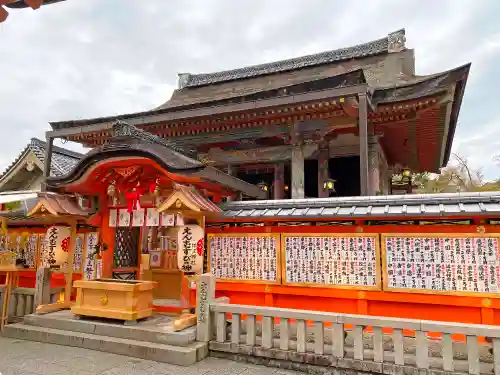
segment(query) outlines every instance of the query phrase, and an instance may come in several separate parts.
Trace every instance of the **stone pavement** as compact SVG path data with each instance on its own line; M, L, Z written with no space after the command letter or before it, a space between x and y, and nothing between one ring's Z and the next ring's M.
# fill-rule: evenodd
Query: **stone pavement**
M276 375L299 375L304 373L277 369L213 358L208 358L190 367L182 367L146 360L78 348L4 338L0 337L0 375L265 375L269 374Z

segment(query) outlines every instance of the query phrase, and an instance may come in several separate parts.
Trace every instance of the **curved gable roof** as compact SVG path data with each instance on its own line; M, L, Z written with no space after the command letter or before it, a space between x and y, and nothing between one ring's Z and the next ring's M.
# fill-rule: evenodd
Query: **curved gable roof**
M53 146L53 149L51 165L51 176L61 176L69 173L83 156L83 154L55 146ZM9 173L31 153L33 154L42 166L44 164L45 158L46 142L43 141L37 138L32 138L28 144L18 156L6 169L0 176L0 181L6 178Z

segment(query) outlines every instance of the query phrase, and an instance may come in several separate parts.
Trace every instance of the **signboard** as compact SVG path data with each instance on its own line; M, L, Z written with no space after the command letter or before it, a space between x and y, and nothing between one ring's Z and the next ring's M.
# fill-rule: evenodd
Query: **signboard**
M456 235L422 234L408 235L382 235L383 251L384 289L389 290L406 292L413 290L425 293L465 294L474 293L498 293L500 289L500 274L499 237L491 235L467 234Z
M178 249L177 253L178 269L184 272L202 273L203 265L204 241L204 232L203 228L197 225L185 225L178 228L177 237L177 243Z
M379 256L377 235L364 235L346 234L342 235L328 234L283 234L283 272L285 284L309 286L313 285L326 287L351 288L369 290L380 290L380 279Z
M253 282L274 283L280 283L280 277L279 269L280 263L280 238L279 234L208 234L208 248L210 264L210 271L216 278L221 279Z

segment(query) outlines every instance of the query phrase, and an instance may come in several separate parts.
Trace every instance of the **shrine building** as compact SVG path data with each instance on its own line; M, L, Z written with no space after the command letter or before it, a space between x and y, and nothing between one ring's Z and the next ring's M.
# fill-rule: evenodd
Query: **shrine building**
M355 46L281 61L207 74L179 73L178 87L167 102L149 111L92 119L53 122L46 135L43 192L39 199L63 202L50 210L39 203L27 216L43 217L49 211L56 217L69 217L67 207L73 207L80 221L72 223L79 236L73 261L74 278L92 279L98 277L126 280L138 279L157 282L159 286L152 291L154 308L160 311L181 311L194 306L197 277L205 271L217 276L216 295L230 298L230 303L297 308L369 315L392 316L421 319L451 320L471 323L500 324L500 266L499 243L500 194L495 192L424 195L411 194L411 172L437 172L448 163L470 64L426 76L415 74L415 51L406 47L405 30L400 30L374 41ZM54 174L55 138L77 142L91 149L65 174ZM22 257L29 253L36 270L40 261L50 263L45 236L40 237L39 245L24 251L13 249ZM96 243L105 244L107 249L94 259ZM393 175L401 175L402 186L391 183ZM13 221L8 223L10 231L20 230ZM72 286L66 277L66 290Z
M391 194L391 176L402 171L437 173L448 161L470 64L439 73L423 76L416 75L414 50L406 48L404 30L399 30L383 38L356 46L275 62L207 74L179 73L178 87L167 102L150 111L100 118L50 123L54 131L47 133L49 144L55 138L67 139L92 148L106 143L110 137L112 122L119 120L161 137L201 162L265 190L270 199L295 199L334 196L338 197ZM242 192L228 197L233 200L253 198ZM216 201L227 197L213 196Z

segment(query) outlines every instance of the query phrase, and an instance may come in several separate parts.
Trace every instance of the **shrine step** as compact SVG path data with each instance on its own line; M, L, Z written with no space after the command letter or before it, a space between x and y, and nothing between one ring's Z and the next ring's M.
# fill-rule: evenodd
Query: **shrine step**
M206 343L195 342L183 347L150 342L98 335L29 325L22 323L16 323L5 326L2 336L18 339L82 348L127 356L183 366L189 366L205 358L208 354L208 349Z
M32 314L24 317L24 323L28 325L90 334L141 341L178 346L187 346L196 341L196 327L191 327L179 332L173 332L173 317L162 315L156 315L148 319L140 321L136 324L131 326L126 326L121 322L99 319L88 319L84 318L78 319L69 311L67 310L41 315Z

